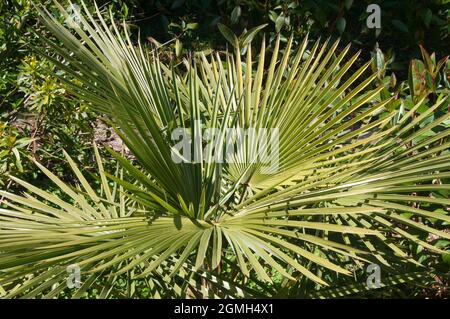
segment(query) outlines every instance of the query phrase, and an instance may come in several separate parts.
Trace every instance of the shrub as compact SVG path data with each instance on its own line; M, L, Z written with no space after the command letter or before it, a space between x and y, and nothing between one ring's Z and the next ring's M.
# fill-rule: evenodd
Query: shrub
M105 115L136 159L135 163L110 149L119 166L115 174L106 174L99 152L95 149L100 187L93 186L69 155L65 157L79 182L76 187L69 186L41 164L35 163L60 189L60 197L14 177L10 178L28 191L22 196L1 190L9 208L0 209L0 264L0 284L8 297L29 297L79 296L97 290L102 298L124 296L119 288L127 285L126 297L134 297L137 286L149 297L327 296L367 289L362 285L334 291L325 289L330 285L351 283L351 273L360 273L366 263L376 263L389 275L383 283L423 280L427 275L417 272L419 248L443 257L448 243L450 157L447 124L450 114L434 117L432 113L446 102L447 96L440 94L427 110L417 116L416 111L426 103L423 97L403 113L388 107L394 97L383 98L384 85L375 84L378 74L367 74L370 62L349 73L359 54L348 56L349 46L337 54L338 42L324 43L317 41L310 47L307 37L296 51L291 37L283 48L278 37L270 60L266 57L264 40L257 61L252 58L252 43L247 44L245 57L233 35L235 54L198 54L179 65L166 64L158 58L158 52L133 43L112 21L112 32L99 11L94 19L87 9L74 29L68 29L40 6L41 21L64 46L45 37L40 37L53 51L42 51L65 75L60 77L77 97L84 100L98 114ZM213 151L201 153L203 131L217 127L220 137L215 151L226 150L225 128L279 129L279 166L276 172L265 172L263 163L254 161L251 155L258 136L243 141L243 148L230 153L235 162L212 162ZM173 149L177 146L170 133L177 128L187 129L192 140L191 151L206 157L195 163L173 161ZM84 277L82 286L72 292L63 284L70 264L79 266ZM444 241L438 247L428 236ZM60 6L62 15L67 18L67 12ZM418 254L408 254L412 247ZM46 52L57 52L57 57Z

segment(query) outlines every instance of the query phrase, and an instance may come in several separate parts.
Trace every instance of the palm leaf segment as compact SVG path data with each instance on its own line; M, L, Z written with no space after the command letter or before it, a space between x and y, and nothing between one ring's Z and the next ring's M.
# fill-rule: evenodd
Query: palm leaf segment
M61 78L78 95L90 103L94 111L107 116L139 163L139 167L111 150L117 160L136 182L130 183L118 177L107 175L122 189L119 204L110 189L102 168L103 199L95 192L74 164L70 161L84 191L82 196L68 187L42 166L39 167L73 200L73 205L17 179L31 194L22 196L1 192L11 207L1 210L0 265L0 285L8 287L16 295L38 285L42 291L51 286L50 275L38 275L44 269L62 275L59 266L77 262L87 273L98 274L105 272L116 276L133 271L133 278L145 278L165 268L171 278L181 272L219 269L224 262L238 268L242 276L270 282L272 269L293 282L305 277L320 285L327 285L324 273L351 274L339 260L375 261L389 268L407 262L417 263L405 252L405 242L416 244L438 253L444 252L416 236L416 230L449 239L450 235L443 231L450 219L445 209L450 203L447 197L450 173L448 129L437 129L449 124L450 113L436 118L433 113L448 99L444 95L421 116L414 116L424 99L403 115L385 108L392 100L380 100L381 87L374 86L375 75L366 75L369 63L350 73L359 54L348 57L349 46L337 54L337 42L333 44L316 42L308 51L308 40L304 39L297 50L293 50L293 38L289 40L282 53L278 38L271 59L266 61L264 41L257 61L252 61L252 46L248 45L246 57L241 57L239 46L234 54L213 54L208 57L201 53L179 66L169 66L162 62L156 53L141 46L134 46L127 33L122 34L112 20L109 26L98 10L95 19L87 9L78 18L79 26L69 30L41 6L42 22L64 46L42 37L60 58L45 54L59 67L78 81ZM235 163L212 162L213 152L202 154L193 142L192 152L204 157L197 163L174 163L171 154L173 142L169 133L176 127L186 128L194 141L202 139L203 129L219 128L218 151L226 146L225 128L279 128L279 168L275 174L264 173L261 164L249 159L258 137L244 141L244 150L234 153ZM36 274L16 287L20 276L31 270ZM428 226L428 219L441 221L442 229ZM67 12L60 6L63 17L68 17ZM204 127L194 126L200 121Z

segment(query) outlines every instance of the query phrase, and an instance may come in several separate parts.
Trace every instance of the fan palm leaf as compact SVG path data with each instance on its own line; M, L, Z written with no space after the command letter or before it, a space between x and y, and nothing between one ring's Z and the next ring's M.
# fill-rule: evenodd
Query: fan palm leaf
M76 262L84 272L97 276L105 274L112 278L133 272L132 278L137 280L151 278L161 272L176 281L184 273L220 273L221 265L231 264L240 271L232 285L238 286L250 278L255 282L273 282L272 270L292 282L307 278L319 286L328 286L325 273L351 275L341 260L352 260L357 263L378 262L391 269L408 263L419 264L405 250L405 242L417 244L435 253L445 253L416 235L416 231L450 239L446 230L450 217L444 210L450 205L448 197L450 171L448 129L449 113L437 118L432 112L448 101L443 94L424 114L414 116L417 109L427 101L421 100L404 115L388 107L393 99L382 100L374 75L368 74L369 62L354 70L359 53L349 56L350 46L337 53L339 43L315 42L311 48L306 37L295 51L292 37L282 49L280 39L276 40L270 61L266 61L266 47L263 40L258 57L254 62L250 43L243 58L237 43L236 53L197 54L176 67L161 60L157 50L134 44L127 32L122 33L111 18L109 26L98 9L95 18L86 8L73 29L66 27L42 7L37 7L43 23L64 46L41 37L57 55L42 53L74 79L60 77L77 95L88 102L92 109L107 118L136 158L136 164L113 151L109 151L134 180L131 184L120 177L107 174L99 167L104 197L100 197L71 159L67 158L79 181L80 189L75 191L38 163L39 168L71 198L71 203L15 178L29 193L22 196L1 191L10 208L0 210L0 266L0 285L8 288L10 296L17 296L34 288L44 291L63 276L61 266ZM224 152L227 144L226 129L255 129L256 134L242 141L242 148L230 154L231 162L215 162L213 150L202 152L203 132L209 128L218 130L216 152ZM271 159L277 161L276 170L267 170L264 164L253 159L265 150L256 148L262 129L278 131L278 148ZM186 129L192 139L191 151L199 161L174 161L173 151L176 144L170 133L177 128ZM33 274L16 288L17 281L28 273ZM112 192L108 185L111 180L121 191ZM430 225L428 219L439 220L440 228ZM64 18L70 18L65 9L58 5ZM177 291L187 291L185 285Z

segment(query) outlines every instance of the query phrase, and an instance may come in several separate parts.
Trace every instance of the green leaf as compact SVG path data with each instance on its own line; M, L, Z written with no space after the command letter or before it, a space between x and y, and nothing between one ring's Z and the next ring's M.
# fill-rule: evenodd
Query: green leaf
M14 154L15 158L15 164L19 172L23 172L23 167L21 161L21 157L19 152L17 148L15 147L11 149Z
M275 30L277 33L280 32L285 23L285 19L283 15L282 14L280 15L276 18L275 25Z
M346 27L346 22L345 18L341 17L337 20L337 29L341 35L343 33Z
M425 25L427 28L429 27L433 17L433 13L432 12L428 7L423 14L423 21Z
M169 8L173 9L176 9L180 7L184 4L186 0L176 0L174 2L173 0L171 7Z
M408 28L403 22L399 20L394 19L392 20L391 21L392 25L398 30L405 33L409 33L409 29Z
M181 54L182 50L182 43L178 40L180 39L176 39L175 44L175 53L178 58Z
M274 11L270 10L272 11L269 11L268 15L270 20L275 23L278 16L278 14Z
M353 3L353 0L346 0L344 1L345 7L347 10L350 9Z
M186 25L186 29L189 30L194 30L198 28L199 24L197 23L189 23Z
M268 25L269 24L265 24L258 26L251 29L243 34L240 38L241 46L244 47L245 47L252 42L257 33Z
M219 23L218 26L219 30L225 38L233 47L237 47L238 45L238 39L236 35L230 29L224 25Z
M241 7L239 6L237 6L232 10L231 15L231 20L232 24L236 24L238 21L241 15Z

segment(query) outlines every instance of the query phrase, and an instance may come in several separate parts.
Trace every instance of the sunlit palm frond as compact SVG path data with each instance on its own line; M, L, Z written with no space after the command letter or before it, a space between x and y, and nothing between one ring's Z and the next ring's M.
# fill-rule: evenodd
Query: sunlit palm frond
M26 283L12 294L17 295L44 281L42 290L58 272L58 265L76 262L87 273L119 276L134 271L133 278L144 279L162 269L174 278L184 271L220 271L221 265L231 263L240 270L236 286L248 278L272 282L272 270L293 282L306 278L322 286L328 285L325 273L350 274L341 260L352 260L358 263L377 262L393 269L407 263L418 263L406 252L404 241L419 245L437 253L444 252L424 240L417 232L450 239L449 233L443 231L448 225L450 163L448 122L450 113L436 118L433 111L447 101L444 95L424 113L413 117L423 100L402 116L386 107L392 101L379 98L382 88L374 85L375 75L366 75L369 64L353 69L359 54L349 56L349 46L337 53L338 43L316 42L310 47L306 38L295 51L292 37L283 49L277 39L270 61L266 61L266 48L263 41L257 61L252 59L252 46L248 45L246 57L241 57L239 47L234 54L201 54L179 66L171 66L160 60L156 51L151 52L141 45L135 46L126 32L122 34L111 18L110 26L98 11L95 19L86 9L76 29L67 29L40 6L42 22L65 47L43 38L59 57L45 54L58 66L82 84L77 86L67 78L62 79L96 111L107 116L137 160L137 165L111 151L123 168L135 179L135 184L110 176L126 196L116 205L112 193L108 193L106 176L100 168L105 198L101 199L73 164L84 195L69 188L45 168L39 166L76 204L69 203L19 180L15 180L33 194L24 196L1 192L9 200L11 209L3 210L0 243L0 262L5 270L0 285L8 288L31 269L34 284ZM278 167L276 171L265 172L262 163L251 160L259 135L244 141L243 150L230 154L235 163L219 163L212 161L213 153L202 154L194 142L191 151L200 153L200 163L175 163L171 152L175 144L170 133L175 127L188 129L193 140L200 140L204 129L213 128L219 129L219 150L226 147L225 130L231 128L279 129ZM428 219L439 220L441 228L432 227ZM36 197L43 197L49 204L39 201ZM204 128L195 126L200 121Z

